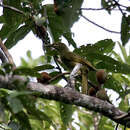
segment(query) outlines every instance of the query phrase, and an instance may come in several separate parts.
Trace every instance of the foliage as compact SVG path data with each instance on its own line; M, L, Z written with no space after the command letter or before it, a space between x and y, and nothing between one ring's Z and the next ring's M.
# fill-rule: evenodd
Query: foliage
M54 0L54 4L48 4L44 5L42 4L43 0L4 0L2 4L4 6L3 10L3 14L0 18L0 22L2 25L0 32L0 37L4 42L5 46L9 49L16 45L21 40L31 31L38 37L41 38L45 45L48 40L51 41L50 39L55 42L60 41L63 36L66 39L68 43L74 47L74 52L81 56L85 59L89 60L97 69L104 69L108 72L108 77L107 81L103 86L106 90L114 92L119 96L117 100L121 100L119 104L115 104L122 110L125 111L129 111L130 85L130 54L127 54L125 47L121 46L127 44L130 37L129 29L130 23L130 16L122 12L121 33L121 37L122 45L118 42L121 52L121 57L114 49L117 43L110 39L104 39L92 44L83 45L78 48L77 49L77 45L73 39L71 28L76 21L78 21L82 12L81 7L84 0ZM38 96L34 96L34 93L26 90L26 86L28 81L32 80L36 81L36 79L32 79L32 77L38 78L42 75L39 74L44 71L48 73L55 80L50 83L57 84L61 81L62 77L57 78L55 79L56 76L61 73L61 70L52 57L57 58L52 50L45 47L45 55L35 59L31 55L31 51L27 51L27 59L21 58L21 65L14 70L12 69L12 65L6 64L1 65L0 74L5 76L8 75L23 75L26 77L28 77L26 82L22 83L16 81L11 84L16 87L16 90L0 89L0 124L2 129L11 129L15 130L28 129L42 129L49 130L58 129L65 130L69 128L73 130L79 128L83 130L90 129L94 129L98 121L98 129L103 130L110 130L114 129L116 124L109 119L103 116L80 107L75 106L66 104L62 102L57 102L39 98ZM119 8L121 12L121 6L114 1L101 0L101 6L110 14L115 9ZM88 78L93 84L97 84L95 73L89 71ZM78 91L80 91L81 84L79 79L76 85ZM128 12L130 11L129 7L125 7L125 11ZM49 33L52 35L47 35ZM94 120L97 119L97 122ZM60 87L64 87L63 85ZM68 78L67 76L64 77Z

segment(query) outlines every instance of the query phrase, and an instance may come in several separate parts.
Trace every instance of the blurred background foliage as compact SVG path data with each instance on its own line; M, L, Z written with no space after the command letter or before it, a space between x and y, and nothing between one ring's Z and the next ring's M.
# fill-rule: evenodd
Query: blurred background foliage
M71 31L71 28L75 22L79 19L82 13L81 6L84 0L54 0L54 4L48 4L44 5L42 4L43 0L4 0L0 4L3 8L3 14L0 18L0 22L2 25L0 32L0 37L4 42L5 46L9 49L16 45L21 40L31 31L44 42L45 45L52 41L60 41L63 36L66 39L68 43L74 47L74 52L78 54L84 58L89 60L97 69L104 69L108 72L108 77L107 81L103 86L108 92L111 101L120 109L126 112L130 110L130 100L130 49L127 53L125 46L127 44L130 37L129 33L130 27L130 15L126 14L130 12L130 7L124 7L125 13L122 12L121 32L120 34L122 43L116 42L111 39L103 39L95 43L91 44L83 45L77 48L77 44L73 39L73 35ZM28 81L23 83L13 83L14 86L19 86L20 90L16 90L0 89L0 128L8 130L26 130L30 129L39 130L66 130L68 129L75 130L79 129L84 130L112 130L116 127L116 123L102 115L74 105L70 105L60 102L52 101L33 96L33 93L25 90L27 82L32 80L37 82L37 78L41 77L40 72L47 72L52 78L56 76L60 73L54 60L51 56L55 55L52 50L44 48L46 53L42 56L35 59L32 56L30 51L27 52L27 59L21 58L21 64L16 70L12 71L11 66L7 64L8 65L1 65L1 69L0 74L3 75L13 74L14 75L23 75L27 77ZM123 7L114 1L101 0L101 7L105 9L111 15L112 10ZM92 83L97 84L95 73L89 72L89 79ZM51 84L56 84L60 86L60 87L64 87L66 83L63 85L59 84L64 81L60 77L54 80ZM118 44L121 51L120 55L114 49L116 44ZM117 99L114 99L113 94L117 95ZM81 87L80 82L76 86ZM121 130L124 126L119 126Z

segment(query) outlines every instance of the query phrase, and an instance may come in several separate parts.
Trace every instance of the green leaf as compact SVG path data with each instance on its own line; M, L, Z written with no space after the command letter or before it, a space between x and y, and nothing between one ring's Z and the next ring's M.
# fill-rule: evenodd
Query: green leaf
M3 122L8 123L9 117L8 113L6 112L6 108L4 104L5 103L0 102L0 122Z
M38 92L25 91L15 91L11 92L9 96L12 98L15 98L19 96L22 96L25 95L23 96L28 95L32 95L37 93Z
M93 63L95 62L97 68L101 69L105 69L111 72L117 73L130 74L130 65L117 61L114 59L108 56L102 54L102 50L101 52L97 50L100 48L96 49L98 48L95 48L95 45L91 46L93 45L89 45L87 46L82 46L74 51L75 52L81 56L85 59ZM106 49L103 49L104 52L110 52Z
M0 24L5 23L5 20L3 15L1 15L0 18Z
M49 64L44 64L46 65L42 65L34 67L33 70L38 71L40 71L50 69L54 69L54 66L53 66Z
M29 66L28 65L28 62L23 58L21 58L21 65L25 67Z
M125 92L124 91L122 87L121 84L117 79L110 75L108 75L108 77L103 87L106 88L111 89L115 91L120 95L121 95Z
M19 25L20 24L15 25L17 24L13 25L7 24L6 23L4 24L3 25L0 31L0 35L2 40L4 40L4 39L9 37L11 33L12 33L16 30Z
M30 50L28 50L27 53L27 57L32 60L32 55Z
M51 125L52 126L56 129L56 128L55 124L54 124L52 119L47 115L49 114L45 111L44 106L45 108L45 104L44 101L46 100L41 99L42 101L43 106L39 109L39 103L35 101L39 101L37 100L39 99L35 100L35 97L26 95L27 96L20 96L21 102L23 103L24 107L31 117L32 120L38 120L43 122L43 120L45 124L45 121L48 122L49 126Z
M100 129L103 130L103 129L106 130L113 130L115 126L112 120L111 120L104 116L101 116L100 123L99 121L98 128L100 130Z
M32 129L30 124L28 115L23 111L22 111L14 115L13 121L14 119L14 122L16 118L19 123L17 124L20 124L20 130L31 130Z
M75 42L72 37L72 34L69 32L67 32L62 35L68 40L69 44L70 44L75 48L77 48L77 46Z
M112 53L110 52L114 49L115 45L115 41L114 43L111 39L104 39L106 40L101 40L97 42L94 44L89 44L86 46L84 45L80 46L80 48L75 49L74 52L80 55L85 58L86 58L87 54L90 53L95 52L93 53L106 54Z
M119 105L119 108L124 111L127 111L129 107L129 102L127 98L124 100L122 98L122 100Z
M130 22L130 14L128 17L124 16L122 16L121 29L121 40L123 45L127 45L126 44L130 38L130 25L129 20Z
M5 46L9 49L15 45L16 45L16 43L20 40L21 40L30 32L31 28L30 26L24 25L22 26L12 33L8 38L5 43Z
M115 46L115 42L112 41L112 39L104 39L106 40L101 40L94 44L92 47L96 49L96 51L102 54L107 53L107 54L111 52L114 48Z
M10 121L8 125L11 130L19 130L20 128L20 124L18 124L18 123L14 121Z
M86 130L86 128L89 130L92 128L93 124L93 115L92 114L88 112L87 115L85 112L84 114L84 110L86 113L87 111L82 108L81 107L81 111L78 111L78 117L80 121L79 124L81 129L82 128L84 130ZM82 111L83 109L83 113Z
M91 58L99 60L99 62L96 66L98 67L96 68L105 69L111 72L118 73L126 74L130 74L130 65L123 63L120 62L115 60L112 58L108 56L103 55L95 53L91 54L88 54L88 57Z
M114 56L118 61L123 63L123 61L120 55L118 54L114 51L112 51L112 53Z
M8 94L12 93L11 92L10 90L6 89L0 88L0 97L2 98L8 96Z
M72 105L68 104L60 103L60 111L62 122L63 122L65 126L69 124L70 121L72 121L73 108Z
M6 23L11 24L9 25L14 25L18 23L22 23L23 17L23 15L11 9L5 8L3 8L3 15L5 19ZM3 4L8 5L10 6L18 9L21 10L22 7L21 6L20 0L4 0L3 3Z
M28 76L36 77L40 77L40 74L35 70L31 68L25 67L22 67L15 69L13 72L14 75L27 75L25 76L29 75Z
M17 113L21 111L22 111L23 107L22 103L21 102L18 98L13 98L9 96L7 97L8 103L14 114L15 113L16 114Z
M127 53L125 47L121 46L121 45L118 41L118 44L120 48L124 59L127 64L128 58Z
M49 21L49 25L51 32L53 36L54 41L59 41L62 35L63 36L69 41L67 42L71 43L75 48L76 46L76 44L72 38L72 35L70 30L72 26L74 23L75 22L79 19L79 10L82 4L83 0L78 0L80 1L74 0L70 1L66 1L69 3L67 5L65 1L60 1L60 5L63 2L63 6L62 6L63 8L62 9L63 13L59 14L61 15L57 15L54 11L54 9L53 5L48 5L46 6L48 19ZM58 6L60 6L59 4Z
M105 0L101 0L101 6L107 11L108 11L109 14L111 14L111 10L110 5L112 5L112 2L110 1ZM108 7L109 7L109 8L108 9Z

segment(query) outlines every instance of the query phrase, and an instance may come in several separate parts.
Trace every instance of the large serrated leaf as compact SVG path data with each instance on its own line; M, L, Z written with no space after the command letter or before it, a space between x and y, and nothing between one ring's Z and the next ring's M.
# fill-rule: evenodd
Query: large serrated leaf
M114 43L111 39L104 39L106 40L101 40L97 42L94 44L89 44L86 46L84 45L80 46L80 48L75 49L74 52L84 57L86 57L88 53L93 53L91 52L102 54L107 54L112 53L110 52L114 49L115 45L115 41Z
M91 59L92 58L98 60L99 62L96 66L98 67L96 68L105 69L106 69L111 72L118 73L126 74L130 74L130 65L123 63L120 62L115 60L112 58L108 56L99 54L97 53L93 53L86 55Z
M18 41L22 39L30 32L31 28L30 26L24 25L22 26L12 33L8 38L5 43L5 46L9 49L15 45L16 45Z
M76 54L77 53L85 59L86 59L93 63L95 62L96 63L96 67L100 69L106 69L111 72L117 73L130 74L130 65L117 61L114 59L108 56L102 54L102 48L101 51L97 50L97 47L96 49L94 44L94 46L92 45L88 46L90 45L86 46L87 47L83 46L75 50ZM104 48L104 52L106 52L109 50L105 49ZM109 46L108 47L109 49ZM99 48L100 50L100 47Z
M130 14L128 17L124 16L122 16L121 29L121 40L123 45L125 45L128 41L130 38L130 21L129 23L130 19Z
M96 48L97 52L102 53L100 54L109 53L114 49L115 45L115 42L112 41L112 39L104 39L106 40L101 40L94 44L93 47Z

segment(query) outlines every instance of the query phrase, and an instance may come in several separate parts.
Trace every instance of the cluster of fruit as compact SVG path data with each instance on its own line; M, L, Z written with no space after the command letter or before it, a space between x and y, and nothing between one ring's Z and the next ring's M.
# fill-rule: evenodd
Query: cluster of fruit
M106 81L107 77L107 73L103 70L99 70L96 72L96 76L98 83L98 85L97 86L93 85L95 86L89 88L88 93L89 96L91 96L99 98L99 99L108 101L110 104L109 98L105 89L101 87L103 86L103 85ZM37 81L40 83L44 84L48 84L49 82L52 78L47 72L43 72L42 71L41 76L40 78L37 78Z
M88 93L88 95L96 97L102 100L109 101L107 102L111 103L109 100L109 98L105 89L101 87L103 86L103 85L106 81L107 77L107 73L103 70L99 70L96 72L96 76L98 83L98 85L96 86L92 86L94 87L89 88Z

